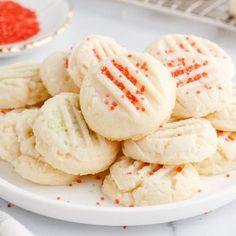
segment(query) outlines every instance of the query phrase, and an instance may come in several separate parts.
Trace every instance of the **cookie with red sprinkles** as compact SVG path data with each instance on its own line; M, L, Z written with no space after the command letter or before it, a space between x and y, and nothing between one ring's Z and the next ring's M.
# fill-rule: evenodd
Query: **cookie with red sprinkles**
M236 151L235 153L236 147L236 132L232 132L218 131L218 144L217 151L212 155L210 157L199 163L195 164L195 166L201 175L214 175L226 173L234 169L236 169Z
M218 61L222 61L226 69L231 77L235 74L235 68L231 58L220 46L210 40L193 35L181 34L169 34L163 36L149 44L145 50L152 55L158 58L160 54L161 55L180 53L183 55L186 53L200 54L217 59Z
M212 155L216 152L217 146L217 135L215 130L210 123L210 122L204 119L196 119L193 118L189 119L172 122L169 122L165 124L158 130L139 140L126 140L123 144L123 153L127 156L137 160L143 161L149 163L163 164L174 165L190 163L195 162L200 162Z
M50 95L54 96L60 93L65 92L71 92L78 93L79 89L71 78L68 72L68 53L64 52L59 52L59 51L51 54L44 59L40 67L40 73L42 81L45 86L50 94Z
M158 128L160 124L168 120L171 114L175 103L176 95L176 86L168 70L158 61L153 57L146 53L134 53L132 54L120 55L108 60L103 61L96 66L90 69L82 84L80 94L81 109L87 123L92 130L109 139L115 140L136 139L142 137Z
M81 83L88 71L89 67L95 65L105 59L121 54L128 52L124 47L119 44L114 40L112 38L100 35L87 35L73 47L70 54L68 62L68 71L75 84L79 87L81 86Z
M179 53L160 55L157 57L168 69L171 73L173 79L176 83L177 87L177 98L175 107L172 116L179 119L185 118L196 117L194 118L202 117L221 109L232 99L232 77L230 76L224 61L219 61L214 58L206 56L202 54L190 53L191 52L183 54Z
M184 200L192 197L197 193L200 186L200 178L195 168L190 164L175 166L165 166L158 164L149 164L139 161L135 161L124 156L120 161L116 162L110 169L110 174L105 179L102 188L102 192L117 205L128 206L126 207L155 205L160 204ZM128 171L133 173L131 175L127 175Z

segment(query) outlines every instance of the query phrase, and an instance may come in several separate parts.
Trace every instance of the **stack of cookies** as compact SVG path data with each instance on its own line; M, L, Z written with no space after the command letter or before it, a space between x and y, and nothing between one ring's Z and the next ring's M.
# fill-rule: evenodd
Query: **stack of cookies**
M124 206L146 206L179 201L193 197L200 188L200 175L210 175L221 174L236 168L236 87L232 82L235 70L230 56L216 44L205 39L190 35L166 35L151 43L144 52L134 53L129 52L111 38L92 34L75 45L69 53L57 52L50 55L39 65L26 63L0 68L0 90L2 95L0 99L0 158L10 163L19 175L35 183L49 185L63 185L75 181L78 176L95 174L110 169L102 185L102 192L114 202Z

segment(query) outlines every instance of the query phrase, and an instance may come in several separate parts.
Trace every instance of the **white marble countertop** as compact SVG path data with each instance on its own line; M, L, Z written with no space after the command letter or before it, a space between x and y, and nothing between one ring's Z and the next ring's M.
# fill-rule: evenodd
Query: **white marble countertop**
M84 35L97 33L108 35L113 37L131 50L143 50L150 41L162 34L171 33L190 33L209 38L218 43L228 51L236 62L236 34L210 26L173 17L131 6L115 2L111 0L74 0L72 3L74 7L75 15L72 23L67 31L51 43L29 53L24 55L13 58L1 59L0 65L22 60L30 60L32 59L41 60L52 51L59 50L67 50ZM130 227L125 228L119 227L106 227L77 224L64 222L52 219L28 212L15 206L8 208L6 202L0 199L0 209L7 212L27 227L37 236L55 235L60 236L91 235L103 236L110 235L137 235L184 236L201 236L210 235L217 236L224 235L231 236L236 236L236 226L235 222L236 216L236 202L230 204L213 212L197 217L172 223L148 226Z

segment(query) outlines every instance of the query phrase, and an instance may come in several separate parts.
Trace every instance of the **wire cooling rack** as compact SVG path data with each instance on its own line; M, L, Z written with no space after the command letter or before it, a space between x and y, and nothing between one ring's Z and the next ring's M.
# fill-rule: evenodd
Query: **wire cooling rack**
M229 11L229 0L118 0L118 1L127 3L143 7L157 11L172 14L183 17L192 19L211 24L234 31L236 31L236 18L231 15Z

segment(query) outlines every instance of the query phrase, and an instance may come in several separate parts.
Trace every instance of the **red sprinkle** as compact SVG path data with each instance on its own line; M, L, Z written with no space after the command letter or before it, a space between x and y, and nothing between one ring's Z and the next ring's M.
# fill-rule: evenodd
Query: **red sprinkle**
M79 179L76 180L76 182L79 184L83 182Z
M120 204L120 200L119 199L115 199L115 204L119 205Z
M173 62L168 62L167 65L169 67L174 67Z
M125 174L129 175L132 175L132 172L130 171Z
M164 52L167 54L169 54L173 53L173 50L165 50ZM162 53L157 54L159 53L156 54L160 55Z
M147 63L145 62L141 65L140 69L145 70L143 71L148 71Z
M17 3L13 1L0 1L0 45L15 43L23 41L28 39L32 37L37 34L40 30L40 26L37 17L36 13L28 8L24 7L18 3Z
M226 137L225 140L228 141L235 141L235 138L232 136L230 135Z
M206 85L204 85L205 88L209 90L212 89L212 86Z
M176 168L176 172L178 172L178 173L182 171L184 167L183 166L179 166Z
M118 105L114 100L112 103L113 106L117 106Z
M155 165L157 166L153 168L149 174L150 175L152 175L160 169L163 168L163 165L159 164L157 165Z
M101 180L101 176L97 175L96 178L96 180Z
M140 90L142 93L145 91L145 86L143 85Z
M218 136L224 136L224 131L217 131Z
M69 61L67 57L65 60L65 67L67 70L69 63L68 65L69 62L67 61Z
M101 58L96 49L93 49L93 52L98 61L101 61Z
M110 107L111 112L112 111L115 110L118 105L115 101L113 101Z
M197 48L197 52L199 53L203 53L202 52L200 48Z
M12 203L8 203L7 206L8 208L12 208L13 204L12 206Z
M180 42L179 47L184 50L185 50L185 46L181 43Z

